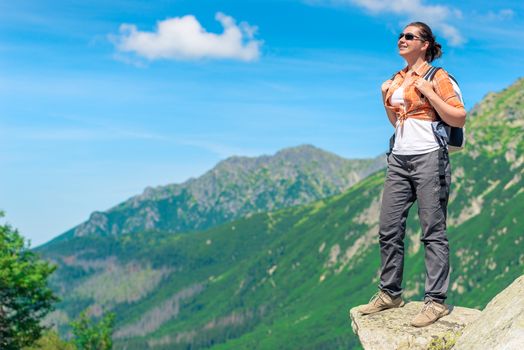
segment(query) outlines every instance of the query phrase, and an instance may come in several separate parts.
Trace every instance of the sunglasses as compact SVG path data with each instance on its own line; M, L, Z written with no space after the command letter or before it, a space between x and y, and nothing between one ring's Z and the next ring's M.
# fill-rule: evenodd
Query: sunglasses
M410 41L416 39L423 41L426 41L421 38L420 37L408 32L409 33L400 33L398 39L399 40L404 37L405 39L406 40Z

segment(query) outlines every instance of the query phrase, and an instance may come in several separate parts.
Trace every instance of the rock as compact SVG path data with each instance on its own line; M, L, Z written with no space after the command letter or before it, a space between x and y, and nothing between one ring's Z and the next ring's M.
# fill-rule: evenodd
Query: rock
M468 324L472 322L480 316L481 311L474 309L450 306L451 311L449 315L443 317L433 324L429 326L421 328L417 328L410 325L410 320L423 308L423 302L409 302L402 308L391 309L369 315L361 315L358 311L359 306L350 310L353 331L359 338L361 343L365 350L418 350L427 349L432 340L440 339L446 336L458 336L459 332Z
M464 329L463 334L458 340L453 350L460 350L479 349L478 344L482 344L484 349L497 350L511 350L524 349L524 275L516 279L510 286L493 298L483 311L478 319L470 324Z

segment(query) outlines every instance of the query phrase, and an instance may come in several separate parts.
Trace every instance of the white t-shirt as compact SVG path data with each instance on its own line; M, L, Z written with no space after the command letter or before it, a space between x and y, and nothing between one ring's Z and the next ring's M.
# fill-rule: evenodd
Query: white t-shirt
M438 142L433 132L431 121L417 119L415 118L407 118L401 127L398 119L396 123L395 136L395 141L392 153L402 155L411 155L428 153L439 148ZM393 106L404 106L404 87L399 87L391 96L390 101Z

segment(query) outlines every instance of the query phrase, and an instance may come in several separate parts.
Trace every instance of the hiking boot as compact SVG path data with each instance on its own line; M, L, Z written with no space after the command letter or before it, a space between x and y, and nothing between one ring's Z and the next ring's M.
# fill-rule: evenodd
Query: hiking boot
M449 314L449 310L447 305L431 300L426 301L423 307L419 313L411 320L411 325L415 327L424 327L429 325L433 323L442 317Z
M405 303L400 296L393 298L387 293L381 290L372 297L367 305L364 305L359 308L359 312L364 315L375 313L384 310L388 309L393 308L403 307Z

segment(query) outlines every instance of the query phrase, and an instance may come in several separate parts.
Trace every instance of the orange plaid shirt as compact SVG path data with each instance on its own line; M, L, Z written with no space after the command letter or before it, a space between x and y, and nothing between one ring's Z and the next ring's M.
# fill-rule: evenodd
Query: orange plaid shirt
M402 85L406 76L408 68L406 67L394 75L394 78L386 94L385 101L385 106L396 113L397 118L402 126L405 118L413 118L432 121L437 120L437 113L426 98L413 86L413 81L404 87L404 106L392 106L390 102L390 98L394 91ZM435 92L447 103L455 107L460 107L464 108L464 106L455 92L448 74L443 69L439 69L436 73L432 81ZM417 76L422 78L431 67L428 62L425 62L413 72L413 76Z

